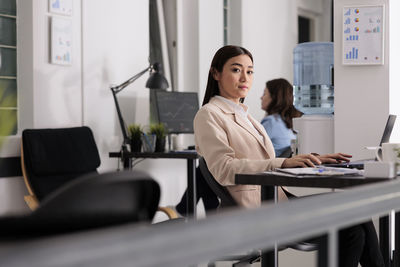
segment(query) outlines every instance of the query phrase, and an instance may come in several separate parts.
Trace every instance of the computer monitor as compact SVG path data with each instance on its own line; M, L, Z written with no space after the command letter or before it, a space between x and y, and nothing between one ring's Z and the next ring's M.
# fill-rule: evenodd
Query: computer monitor
M190 133L194 133L193 126L193 121L196 114L199 108L198 98L198 94L195 92L174 92L158 90L155 90L155 106L157 121L164 124L170 134Z

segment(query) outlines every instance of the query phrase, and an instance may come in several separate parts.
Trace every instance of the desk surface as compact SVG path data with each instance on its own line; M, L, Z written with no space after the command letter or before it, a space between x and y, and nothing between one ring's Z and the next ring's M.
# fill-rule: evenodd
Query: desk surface
M195 159L199 158L199 156L195 150L184 150L182 151L158 152L129 152L124 155L128 158L167 158L186 159ZM109 155L110 158L120 158L121 156L121 152L110 152Z
M235 184L249 184L256 185L273 186L277 185L282 186L307 187L324 188L342 188L372 183L387 181L392 180L388 178L365 178L361 176L356 177L350 176L349 177L343 176L322 176L314 177L316 176L298 177L292 177L274 174L264 173L260 173L256 174L235 174Z

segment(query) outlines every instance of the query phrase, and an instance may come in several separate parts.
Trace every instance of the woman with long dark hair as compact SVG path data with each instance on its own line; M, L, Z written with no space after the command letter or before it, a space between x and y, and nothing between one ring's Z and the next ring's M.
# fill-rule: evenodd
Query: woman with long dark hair
M304 115L301 111L297 110L293 104L293 87L286 79L280 78L271 80L266 83L266 87L261 98L261 108L266 111L266 115L261 122L273 144L276 156L279 157L284 151L290 147L291 140L296 138L296 137L293 131L293 119Z

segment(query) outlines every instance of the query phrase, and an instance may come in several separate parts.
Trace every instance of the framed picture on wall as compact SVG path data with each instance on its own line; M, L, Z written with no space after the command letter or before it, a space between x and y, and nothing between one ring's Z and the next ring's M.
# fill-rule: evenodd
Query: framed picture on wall
M72 20L66 18L52 17L51 20L51 63L55 64L66 65L72 65Z
M73 11L73 1L71 0L49 0L49 12L63 15L71 16Z
M342 37L343 43L342 60L344 65L384 65L384 5L370 5L368 6L349 6L343 7L343 26Z

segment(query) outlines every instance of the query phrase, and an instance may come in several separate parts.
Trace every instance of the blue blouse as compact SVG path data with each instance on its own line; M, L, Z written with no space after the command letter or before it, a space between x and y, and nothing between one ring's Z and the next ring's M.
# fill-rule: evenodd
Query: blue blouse
M276 114L272 114L267 116L262 119L261 123L264 127L273 144L276 156L280 156L291 144L291 139L295 139L296 137L292 130L288 128L285 123L282 119L280 115Z

